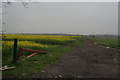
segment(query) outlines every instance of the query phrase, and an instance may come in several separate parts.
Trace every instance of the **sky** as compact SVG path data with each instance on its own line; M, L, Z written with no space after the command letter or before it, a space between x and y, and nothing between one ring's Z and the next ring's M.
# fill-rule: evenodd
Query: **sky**
M3 26L3 30L6 30L6 32L11 33L52 33L59 33L76 34L114 34L114 35L118 34L118 3L116 2L38 2L34 3L32 2L28 3L28 8L26 8L20 3L13 2L9 7L3 7L2 12L3 10L3 22L5 23Z

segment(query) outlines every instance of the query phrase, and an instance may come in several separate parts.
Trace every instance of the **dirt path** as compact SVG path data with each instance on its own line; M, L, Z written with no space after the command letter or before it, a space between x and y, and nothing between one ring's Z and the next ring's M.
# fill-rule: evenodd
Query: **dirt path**
M54 64L49 67L49 68L42 72L34 74L29 75L30 77L35 78L56 78L60 77L65 78L116 78L120 75L118 75L118 64L117 53L118 53L116 49L105 48L97 44L95 44L91 41L85 37L84 42L83 46L82 46L75 50L71 52L64 55L59 63Z

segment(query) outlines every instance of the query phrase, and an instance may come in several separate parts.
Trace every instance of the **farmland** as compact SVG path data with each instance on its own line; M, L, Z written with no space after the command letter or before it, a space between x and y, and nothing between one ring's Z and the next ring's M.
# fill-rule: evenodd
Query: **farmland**
M117 77L118 72L117 68L113 67L116 65L117 66L118 64L117 62L118 56L117 48L118 44L118 39L116 38L101 38L99 37L91 38L79 36L74 36L54 35L25 35L15 34L17 35L10 34L6 34L5 37L2 42L3 66L6 65L11 66L15 66L16 68L12 70L9 70L3 71L3 77L24 78L54 78L57 76L58 78L61 74L63 78L70 77L68 76L75 78L79 76L80 75L85 78L92 78L109 77ZM37 50L47 51L49 53L47 54L43 54L41 53L36 55L30 58L27 58L26 57L31 54L33 53L31 52L24 51L23 54L17 62L18 63L14 64L12 63L13 55L13 39L16 39L14 38L18 39L18 49L22 47L23 48L27 48ZM98 45L100 44L106 46L110 47L111 48L102 47ZM25 60L21 60L25 58ZM107 72L110 71L110 73ZM97 43L99 44L95 44L96 43ZM88 73L85 72L87 71ZM93 72L92 74L90 73ZM99 70L98 68L99 66Z
M110 47L116 48L120 48L120 46L118 42L119 42L119 39L117 38L96 38L92 39L93 41L99 44Z
M2 43L2 57L3 61L2 65L5 66L3 65L11 66L15 66L16 68L16 69L8 71L3 72L3 76L8 76L10 75L17 76L19 75L21 77L27 75L27 74L36 72L41 71L45 69L51 64L55 63L55 62L59 61L59 59L62 55L62 54L72 50L76 48L79 45L77 44L82 44L82 37L78 36L69 36L53 35L28 35L12 34L6 34L5 36L7 37L3 38ZM22 47L23 48L27 48L37 50L41 50L46 51L49 53L45 55L39 54L38 54L33 57L26 59L24 60L26 61L21 60L17 61L17 63L16 64L12 64L13 50L13 39L16 39L14 38L18 39L18 49ZM22 57L20 58L24 58L29 55L33 53L29 52L25 52L24 50Z

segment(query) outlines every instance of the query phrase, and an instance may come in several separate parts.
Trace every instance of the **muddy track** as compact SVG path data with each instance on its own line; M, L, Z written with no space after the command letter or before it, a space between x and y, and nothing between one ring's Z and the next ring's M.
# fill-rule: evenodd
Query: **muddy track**
M102 45L95 44L90 40L88 38L84 38L84 41L83 46L81 46L75 50L68 53L62 56L61 61L52 65L45 70L46 71L36 73L34 74L30 74L29 77L36 78L56 78L60 77L65 78L118 78L118 76L120 76L118 73L119 72L120 72L118 68L118 53L117 49L107 48L100 46Z

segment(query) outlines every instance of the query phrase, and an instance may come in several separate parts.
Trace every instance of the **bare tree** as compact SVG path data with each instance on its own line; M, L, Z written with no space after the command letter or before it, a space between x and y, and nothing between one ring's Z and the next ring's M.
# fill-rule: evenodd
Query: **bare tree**
M5 7L6 8L12 5L12 1L11 3L10 0L5 0L7 1L1 2L0 7L0 8ZM15 2L19 2L26 8L28 8L27 4L28 6L27 0L25 3L25 0L19 0ZM6 32L6 30L1 30L2 38L3 38L7 37L4 35L4 32ZM2 17L1 17L0 21L1 26L2 25L5 25L7 23L3 22L2 21ZM2 13L2 11L1 10L1 16L3 15L6 13Z

